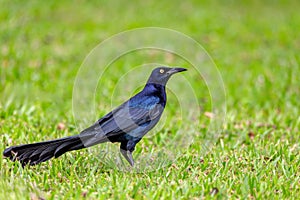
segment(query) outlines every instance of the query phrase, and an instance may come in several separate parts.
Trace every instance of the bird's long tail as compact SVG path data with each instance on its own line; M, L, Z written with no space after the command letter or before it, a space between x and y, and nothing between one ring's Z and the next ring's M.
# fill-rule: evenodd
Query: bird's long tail
M4 150L3 155L5 157L9 157L13 161L18 161L24 166L28 164L31 165L35 165L39 163L44 162L54 157L56 158L69 151L81 149L85 147L79 135L74 135L76 136L72 136L59 139L42 142L35 143L16 146L10 147Z

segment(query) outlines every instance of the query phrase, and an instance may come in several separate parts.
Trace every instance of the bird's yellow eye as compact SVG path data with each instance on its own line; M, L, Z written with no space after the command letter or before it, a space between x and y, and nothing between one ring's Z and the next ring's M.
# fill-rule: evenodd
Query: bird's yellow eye
M164 73L164 69L160 69L160 73Z

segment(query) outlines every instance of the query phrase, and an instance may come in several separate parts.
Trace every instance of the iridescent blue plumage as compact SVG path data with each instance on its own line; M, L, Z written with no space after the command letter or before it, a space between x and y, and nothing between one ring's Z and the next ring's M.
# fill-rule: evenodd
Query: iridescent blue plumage
M63 138L55 140L31 144L15 146L6 149L3 153L4 157L8 157L12 160L19 160L23 165L28 164L33 165L48 160L53 157L58 157L68 151L76 150L84 148L108 141L113 142L121 142L120 149L122 154L133 167L134 162L132 157L132 153L134 150L136 145L146 133L150 131L158 122L163 112L167 101L165 87L168 80L173 74L187 70L183 68L174 68L160 67L153 70L143 90L103 117L90 127L84 130L78 135Z

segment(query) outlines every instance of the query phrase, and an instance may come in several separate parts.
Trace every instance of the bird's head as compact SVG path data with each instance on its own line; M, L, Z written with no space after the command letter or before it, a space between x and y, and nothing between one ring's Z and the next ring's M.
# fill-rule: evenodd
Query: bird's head
M153 70L147 82L148 83L152 83L159 84L165 86L167 82L172 75L183 71L187 71L187 69L183 68L176 68L162 67L158 67Z

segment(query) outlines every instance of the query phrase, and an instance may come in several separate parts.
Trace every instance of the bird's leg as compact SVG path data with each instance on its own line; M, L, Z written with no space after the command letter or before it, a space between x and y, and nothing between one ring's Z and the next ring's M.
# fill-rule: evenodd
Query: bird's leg
M132 153L135 149L136 142L132 140L128 140L130 141L122 142L121 141L120 150L121 153L133 168L134 165L134 161L132 155Z
M125 150L121 149L120 150L121 153L133 168L134 164L134 161L132 156L132 152L128 151L130 150Z

